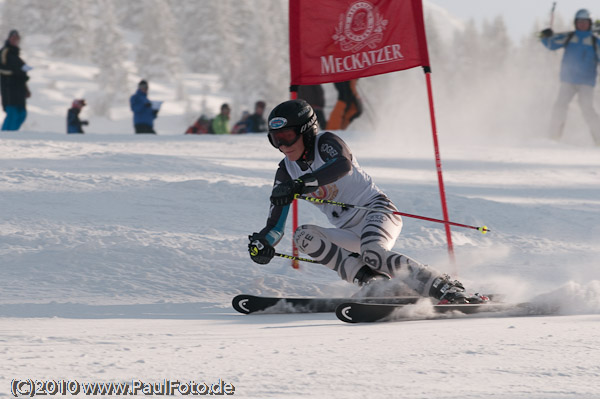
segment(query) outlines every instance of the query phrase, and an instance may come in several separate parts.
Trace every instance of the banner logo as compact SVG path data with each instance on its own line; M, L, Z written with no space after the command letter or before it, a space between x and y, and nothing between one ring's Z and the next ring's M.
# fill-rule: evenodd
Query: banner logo
M269 127L272 129L279 129L283 127L287 124L287 119L282 117L275 117L269 121Z
M332 201L338 196L339 190L335 182L324 186L320 186L315 192L309 194L309 196L318 199Z
M384 39L384 32L389 23L369 1L357 1L350 6L347 11L339 16L339 22L335 28L335 33L332 38L342 51L352 53L345 56L337 56L333 54L320 57L321 75L330 75L342 73L363 71L373 67L404 60L404 56L400 51L401 45L397 43L390 43L381 47L380 45Z
M385 19L374 9L373 5L365 1L361 1L352 4L346 13L339 16L339 23L333 36L336 43L339 43L342 50L356 52L367 46L373 49L382 41L383 37L382 33L389 21Z

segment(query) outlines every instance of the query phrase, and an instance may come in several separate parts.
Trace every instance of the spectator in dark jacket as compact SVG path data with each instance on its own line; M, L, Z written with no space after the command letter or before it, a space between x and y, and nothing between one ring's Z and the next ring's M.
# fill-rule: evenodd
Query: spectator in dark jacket
M68 110L67 117L67 134L75 134L79 133L83 134L84 132L82 128L83 125L88 125L88 121L80 120L79 115L82 109L86 104L85 99L77 99L72 102L72 107Z
M324 112L325 104L325 100L324 91L321 85L317 84L318 85L302 85L298 87L297 95L298 99L302 99L309 103L313 109L317 117L317 120L321 129L326 129L326 120Z
M19 130L27 115L26 108L26 100L30 95L27 85L28 77L27 71L32 70L20 57L20 36L17 30L11 30L3 48L0 51L0 88L3 108L6 113L6 117L2 126L2 130Z
M267 132L267 126L266 121L263 115L266 105L264 101L257 101L255 104L255 110L253 114L248 117L247 122L246 132L250 133Z
M160 103L151 101L147 97L149 86L146 80L141 80L138 85L138 89L135 94L130 97L130 107L134 114L134 125L136 134L145 133L156 134L153 127L154 120L157 116L159 109Z

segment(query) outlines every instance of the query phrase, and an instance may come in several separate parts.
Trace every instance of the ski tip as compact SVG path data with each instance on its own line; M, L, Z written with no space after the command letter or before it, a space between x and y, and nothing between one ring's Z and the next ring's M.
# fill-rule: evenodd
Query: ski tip
M352 312L352 303L343 303L339 305L338 305L336 309L336 316L342 321L349 323L356 323L358 322L353 319Z
M247 307L248 301L252 298L248 295L238 295L233 298L232 303L233 308L237 311L244 314L250 314L252 311Z

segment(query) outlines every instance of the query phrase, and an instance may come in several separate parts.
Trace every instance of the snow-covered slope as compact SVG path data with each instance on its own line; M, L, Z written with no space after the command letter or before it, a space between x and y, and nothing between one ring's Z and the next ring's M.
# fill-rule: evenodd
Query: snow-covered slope
M205 302L226 304L231 295L244 291L274 294L329 294L346 288L333 273L313 265L305 265L300 272L290 269L287 261L277 260L261 268L248 261L245 237L265 225L272 176L280 155L262 135L140 137L105 135L72 136L22 132L3 135L0 160L3 219L1 233L4 303L26 303L71 302L87 304L115 304L169 302ZM582 285L597 276L600 193L597 150L562 146L548 142L530 142L536 148L484 147L447 147L443 153L450 217L461 223L487 226L493 231L485 236L473 230L454 229L458 273L476 289L494 290L522 296L554 289L572 280ZM415 147L401 156L369 143L363 134L349 132L344 135L362 164L404 212L441 217L434 166L428 149ZM447 259L444 232L440 225L405 218L405 229L395 248L450 273L454 271ZM301 204L302 222L328 223L310 204ZM288 238L279 250L290 251Z
M560 144L543 138L544 106L551 101L555 63L533 76L520 74L507 81L481 79L474 87L460 84L461 63L435 76L441 152L451 220L491 228L490 234L453 228L457 263L449 263L443 228L436 224L405 218L403 231L394 249L457 276L470 290L505 294L510 301L536 300L562 304L559 317L442 319L358 326L344 325L332 315L236 315L229 305L234 294L343 296L357 291L323 266L303 263L298 271L282 258L263 266L252 263L247 254L247 237L265 223L274 171L281 156L262 135L214 136L184 136L182 131L204 110L216 110L222 102L236 99L215 74L182 74L183 87L161 79L151 81L151 98L165 101L157 122L158 136L133 136L127 98L140 77L130 63L129 84L106 117L96 116L90 107L104 92L95 80L99 67L88 61L50 57L47 35L26 35L23 56L33 66L28 119L21 132L0 133L0 343L0 364L0 397L9 397L13 379L67 379L82 382L158 382L168 379L214 383L220 378L236 386L235 396L247 398L283 397L380 398L596 398L600 390L596 326L600 320L600 158L577 112L571 112L566 137ZM343 135L362 166L404 212L442 218L421 70L360 81L367 112ZM75 97L86 97L91 105L82 115L91 122L85 135L64 135L66 109ZM300 223L328 223L314 205L300 203ZM278 251L290 252L290 227ZM444 21L444 10L432 10L434 20ZM453 30L447 25L439 30L446 41ZM546 91L527 90L541 84Z
M237 292L276 295L349 295L356 290L320 265L305 265L297 272L282 258L262 267L249 261L246 236L263 226L273 173L280 156L261 135L229 136L175 136L71 135L22 132L3 135L0 159L0 254L0 338L6 345L0 354L4 369L0 382L5 397L12 378L75 379L79 382L159 382L166 378L214 383L220 378L233 384L239 397L373 397L450 398L459 396L475 398L593 398L599 389L595 326L600 319L599 229L600 194L598 150L531 140L528 147L446 145L443 152L451 219L492 229L486 236L472 230L453 229L459 277L470 289L504 293L512 300L537 299L564 303L560 317L420 321L359 326L342 325L333 315L251 316L236 315L228 303ZM434 165L429 148L416 146L399 153L376 147L364 132L343 133L359 161L405 212L440 217ZM439 225L405 218L405 228L395 248L450 273L443 230ZM301 204L301 222L328 223L311 204ZM289 252L288 238L277 249Z

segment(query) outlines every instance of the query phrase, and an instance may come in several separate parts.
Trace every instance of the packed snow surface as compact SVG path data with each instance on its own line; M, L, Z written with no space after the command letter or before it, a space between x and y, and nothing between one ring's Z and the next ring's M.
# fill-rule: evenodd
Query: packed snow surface
M253 263L247 255L247 235L264 226L274 171L281 156L262 135L210 136L67 135L54 133L3 133L0 160L0 244L2 277L0 284L1 396L9 397L12 379L73 380L80 382L160 382L166 379L212 384L221 380L235 387L234 396L249 398L281 397L526 398L596 398L600 392L597 338L597 326L600 321L600 159L598 149L534 139L518 144L441 142L450 218L457 222L490 227L486 236L472 229L453 228L456 266L447 257L444 229L438 224L407 218L395 249L448 273L456 273L469 290L504 294L509 301L548 301L561 304L560 315L539 317L466 317L356 325L342 324L333 314L239 315L229 305L234 294L243 293L279 296L344 296L357 291L321 265L302 264L300 270L292 269L288 260L276 259L264 267ZM363 167L404 212L440 218L441 210L431 147L424 144L398 150L402 140L392 140L383 148L365 132L345 132L341 134ZM300 223L328 223L314 204L300 203ZM278 251L290 252L290 225Z
M600 313L600 148L594 146L577 105L572 103L563 139L548 141L545 127L558 87L561 52L547 52L534 34L512 45L501 19L468 24L425 2L441 154L450 220L491 229L484 235L473 229L452 228L457 263L450 262L443 225L405 217L403 231L394 249L459 278L471 292L502 294L510 302L530 301L560 307L556 316L508 317L504 314L432 318L431 309L416 307L403 312L414 320L360 325L343 324L332 314L240 315L231 308L231 298L240 293L276 296L350 296L358 290L321 265L303 264L298 271L282 258L261 266L248 259L247 236L265 226L274 173L281 156L262 135L186 136L182 133L202 114L214 116L223 102L232 104L232 124L259 99L267 101L267 111L288 96L287 11L286 1L204 1L152 1L152 7L124 1L2 1L4 34L16 26L23 36L21 57L32 67L27 119L20 132L0 133L0 398L12 397L12 391L36 381L52 393L53 381L85 388L87 383L174 384L217 387L241 398L306 398L511 399L600 398L599 332ZM442 219L424 80L420 69L362 79L358 85L366 111L342 136L359 162L403 212ZM142 77L150 81L149 99L164 101L155 124L158 136L134 135L128 99ZM89 102L80 116L90 122L85 135L64 135L67 110L75 97ZM328 224L314 204L300 203L300 223ZM337 94L331 84L324 85L327 115L334 106ZM277 251L291 253L290 225ZM557 16L556 30L567 29ZM119 397L115 394L98 393L95 397Z

